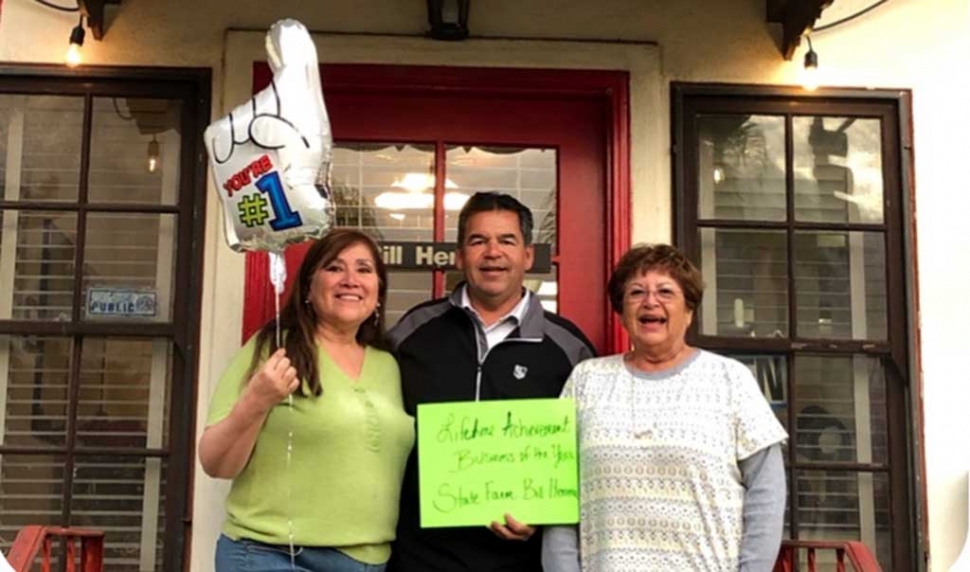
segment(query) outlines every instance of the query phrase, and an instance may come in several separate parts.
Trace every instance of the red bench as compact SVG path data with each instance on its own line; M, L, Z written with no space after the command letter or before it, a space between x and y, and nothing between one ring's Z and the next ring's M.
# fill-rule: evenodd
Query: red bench
M41 572L50 572L51 551L54 538L62 538L66 572L103 572L104 532L91 530L30 525L20 530L6 558L16 572L29 572L37 556L41 555ZM75 548L79 542L80 550L79 556Z
M795 565L804 553L807 569L802 568L801 572L815 572L818 553L834 553L836 572L881 572L881 568L873 555L863 543L856 541L837 542L788 540L783 542L778 559L774 568L774 572L792 572L797 569ZM847 562L851 567L847 568Z

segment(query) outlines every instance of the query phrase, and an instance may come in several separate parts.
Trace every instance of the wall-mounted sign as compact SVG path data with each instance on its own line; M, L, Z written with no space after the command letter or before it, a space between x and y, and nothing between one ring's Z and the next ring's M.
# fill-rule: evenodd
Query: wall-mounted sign
M400 242L382 241L381 246L382 259L389 269L413 269L417 270L438 269L455 269L455 244L440 242ZM551 248L549 244L535 244L535 253L533 266L530 272L535 273L549 273L552 267L551 254Z
M152 317L156 316L157 300L157 293L151 290L101 287L88 288L87 295L86 308L88 317Z

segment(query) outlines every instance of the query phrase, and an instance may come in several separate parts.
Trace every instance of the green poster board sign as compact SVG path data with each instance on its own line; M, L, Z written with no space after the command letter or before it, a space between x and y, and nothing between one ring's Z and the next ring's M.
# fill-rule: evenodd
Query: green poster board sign
M493 521L504 522L504 514L509 513L518 521L532 525L545 524L570 524L578 522L578 477L574 402L570 399L526 399L494 401L423 404L417 408L421 527L485 526Z

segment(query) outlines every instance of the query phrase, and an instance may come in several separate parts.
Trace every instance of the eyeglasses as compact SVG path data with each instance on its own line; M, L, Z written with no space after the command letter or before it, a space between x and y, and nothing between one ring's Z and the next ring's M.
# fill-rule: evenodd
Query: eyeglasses
M674 302L682 293L678 290L672 287L661 287L655 290L650 290L635 286L627 290L624 294L624 302L630 304L641 304L647 300L648 296L652 294L657 302L665 305Z

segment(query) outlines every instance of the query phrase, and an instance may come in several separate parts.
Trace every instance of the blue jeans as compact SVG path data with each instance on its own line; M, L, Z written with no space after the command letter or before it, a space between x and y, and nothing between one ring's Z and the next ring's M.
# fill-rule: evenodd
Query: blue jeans
M295 566L291 566L290 550L288 546L266 544L245 539L235 541L221 534L217 542L215 558L215 572L384 572L386 564L373 565L360 562L333 548L319 547L295 547Z

